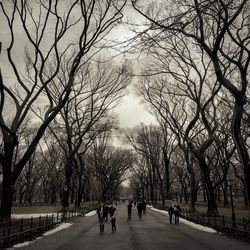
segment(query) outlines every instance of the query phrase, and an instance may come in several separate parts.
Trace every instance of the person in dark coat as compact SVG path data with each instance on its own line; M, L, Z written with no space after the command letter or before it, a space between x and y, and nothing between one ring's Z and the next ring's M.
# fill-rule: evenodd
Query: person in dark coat
M142 216L142 211L143 209L142 204L140 201L138 204L137 202L137 207L139 219L141 220Z
M179 218L181 209L179 205L177 204L176 204L173 209L174 209L173 213L174 211L175 220L175 224L179 224Z
M132 203L130 200L128 206L127 204L128 212L128 221L131 220L132 210Z
M117 210L115 206L116 205L111 205L110 209L109 210L111 221L112 233L115 233L116 231L116 220Z
M172 219L174 211L174 208L171 206L173 205L169 206L168 211L169 217L169 221L171 225L172 223Z
M98 220L99 220L100 233L104 233L105 220L104 215L104 205L102 204L101 203L97 209Z
M108 221L109 208L107 204L105 203L104 202L103 209L103 216L106 222Z

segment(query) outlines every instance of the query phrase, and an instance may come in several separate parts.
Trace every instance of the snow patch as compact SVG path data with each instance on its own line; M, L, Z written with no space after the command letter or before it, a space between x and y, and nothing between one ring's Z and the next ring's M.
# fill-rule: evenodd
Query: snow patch
M11 214L11 218L19 219L23 218L24 219L32 218L30 217L36 218L41 216L42 217L50 216L51 218L52 214L55 218L57 215L57 213L34 213L32 214ZM59 213L59 217L61 214L62 213Z
M51 230L44 233L43 236L46 236L51 235L61 230L68 228L74 224L71 223L63 223L61 224L57 227L56 228ZM37 240L41 239L43 237L39 237L37 238L32 241L28 241L14 245L12 248L8 248L11 249L13 249L22 247L27 246L31 244Z
M89 217L90 216L96 215L96 210L92 210L94 211L91 211L85 214L85 216Z
M73 225L71 224L73 223L62 223L62 224L54 229L51 230L44 233L43 235L46 236L53 234L59 231L67 228Z
M180 217L180 222L182 222L182 223L187 225L195 229L210 233L217 233L217 231L212 228L197 224L193 222L191 222L185 219L181 218ZM152 207L151 209L160 213L168 216L168 212L164 210L160 210Z
M185 219L181 218L180 217L180 221L187 225L191 227L205 232L212 233L217 233L217 231L212 228L197 224L193 222L191 222Z
M25 241L27 242L19 243L13 246L14 247L9 249L11 249L24 247L30 245L31 242L32 244L32 241Z

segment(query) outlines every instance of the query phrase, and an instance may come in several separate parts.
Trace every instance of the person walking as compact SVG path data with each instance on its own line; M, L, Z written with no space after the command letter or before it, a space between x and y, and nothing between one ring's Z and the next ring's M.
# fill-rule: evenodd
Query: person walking
M131 220L132 210L132 201L129 201L129 204L127 205L128 211L128 221Z
M138 204L137 202L137 207L139 219L141 220L142 216L142 204L140 201Z
M101 203L97 209L97 212L99 223L100 232L101 234L104 233L105 222L104 213L104 205L102 204Z
M115 233L116 231L116 220L117 210L114 204L112 205L111 206L109 211L110 213L111 223L112 233Z
M174 209L171 204L168 209L169 219L170 224L172 224L172 219L174 211Z
M109 208L107 204L105 203L104 202L103 209L103 216L106 223L108 220Z
M175 211L173 211L175 218L175 224L179 224L179 217L181 208L180 207L177 203L176 206L175 204L173 210Z

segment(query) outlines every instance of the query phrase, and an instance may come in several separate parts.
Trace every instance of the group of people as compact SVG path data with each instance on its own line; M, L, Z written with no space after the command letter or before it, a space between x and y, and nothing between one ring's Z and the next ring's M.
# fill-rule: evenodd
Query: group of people
M143 200L142 202L138 202L137 204L137 208L138 214L140 221L142 218L142 214L144 214L145 216L146 210L146 202ZM131 220L132 214L132 201L129 201L128 206L127 204L128 212L128 221ZM134 206L136 206L136 202L134 202Z
M97 211L99 222L100 229L100 233L104 233L105 223L108 222L108 217L110 217L111 221L111 225L112 233L116 233L116 223L117 209L114 203L110 205L106 204L108 203L102 203L104 204L99 204ZM172 224L173 216L174 214L174 222L175 224L179 224L179 218L181 209L178 203L173 206L172 205L168 207L169 220L170 224ZM141 202L134 202L134 206L137 206L138 216L141 221L142 218L142 214L144 214L145 216L146 210L146 203L144 200ZM128 216L128 221L130 221L132 216L132 212L133 202L131 201L130 200L127 206Z
M175 224L179 224L179 218L181 209L179 205L180 204L175 204L174 206L170 205L168 209L169 219L170 224L172 224L173 214L174 216L174 218Z
M111 219L111 223L112 233L115 233L116 231L116 221L117 209L114 203L109 206L105 203L102 204L100 204L97 210L98 217L99 221L100 233L102 233L104 232L105 224L108 220L109 215Z
M105 225L107 221L108 223L108 219L110 216L112 233L115 233L116 231L116 223L117 209L114 203L110 205L109 205L106 203L100 203L97 209L98 220L99 220L100 233L104 233ZM137 209L139 218L141 221L142 215L146 213L146 202L144 201L137 203ZM127 206L128 210L128 220L131 220L132 212L132 207L133 202L131 201L130 200ZM136 202L134 202L135 207L136 206Z

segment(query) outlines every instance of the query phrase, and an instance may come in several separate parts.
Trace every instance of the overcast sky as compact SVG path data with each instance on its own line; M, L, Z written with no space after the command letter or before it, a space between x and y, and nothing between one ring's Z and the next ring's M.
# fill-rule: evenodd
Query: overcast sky
M119 116L120 126L123 128L129 127L133 127L143 123L148 125L152 123L156 123L155 117L147 111L145 107L141 102L139 97L133 94L133 85L130 89L130 94L123 98L120 105L114 110ZM129 4L124 10L124 14L123 23L135 23L140 24L144 21L142 16L135 11ZM130 31L129 27L126 25L120 25L117 30L115 29L113 30L115 39L119 41L123 41L133 37L134 33ZM140 3L146 4L152 0L145 0ZM130 56L132 55L125 55L125 58L131 59ZM140 65L137 65L136 68L138 69ZM136 65L136 59L132 61L134 61Z
M119 115L119 119L120 125L122 128L129 127L133 127L142 123L148 124L155 123L156 121L153 115L146 111L144 106L140 102L139 98L134 96L133 94L128 94L130 95L123 97L121 105L115 109L115 112Z
M117 113L119 117L119 124L122 128L138 126L141 122L147 124L155 123L155 119L150 113L146 111L144 105L140 103L139 97L137 97L131 92L121 100L121 104L115 109L115 113ZM23 36L22 27L16 26L15 32L20 42L15 44L14 51L14 57L16 64L20 67L24 66L24 46L25 36ZM130 38L134 35L129 30L127 26L121 25L112 31L115 40L121 40ZM131 22L137 22L142 19L129 5L124 11L125 16L123 20L125 22L129 20ZM3 58L4 57L0 57L0 61L2 69L4 73L5 80L9 80L11 83L13 78L12 71L9 66ZM7 38L9 33L9 31L5 25L2 19L0 17L0 36ZM8 43L3 43L3 50L5 50Z

